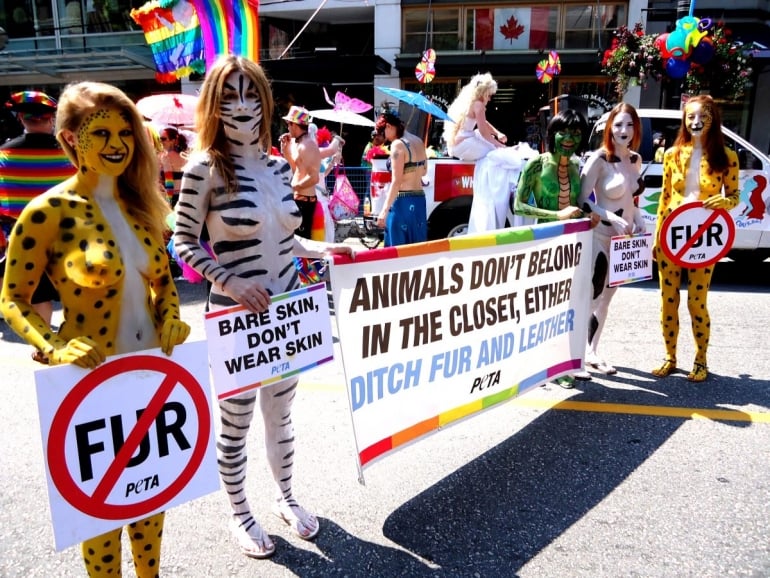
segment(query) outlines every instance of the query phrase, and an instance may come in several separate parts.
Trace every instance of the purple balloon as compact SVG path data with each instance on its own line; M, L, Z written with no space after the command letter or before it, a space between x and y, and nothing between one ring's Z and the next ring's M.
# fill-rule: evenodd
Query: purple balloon
M713 41L709 38L703 38L692 52L690 57L691 61L697 64L705 64L713 58L715 51Z
M669 76L674 79L680 79L685 77L690 67L689 61L676 59L672 57L667 60L666 65L666 71Z

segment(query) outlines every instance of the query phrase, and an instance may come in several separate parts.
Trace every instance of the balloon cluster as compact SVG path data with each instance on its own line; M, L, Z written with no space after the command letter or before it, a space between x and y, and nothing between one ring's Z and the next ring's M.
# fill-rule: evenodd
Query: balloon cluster
M661 56L665 63L666 72L671 78L678 79L685 77L692 63L700 65L706 64L714 56L715 50L713 39L707 34L712 26L712 20L707 18L700 19L690 15L677 20L675 30L669 33L660 34L655 40L654 45L660 52Z

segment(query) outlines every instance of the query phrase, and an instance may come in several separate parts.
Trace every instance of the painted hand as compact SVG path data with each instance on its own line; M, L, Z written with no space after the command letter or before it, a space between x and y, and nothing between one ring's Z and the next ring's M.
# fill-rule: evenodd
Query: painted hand
M578 208L574 206L567 206L557 212L557 219L562 220L574 219L583 217L583 212Z
M228 278L224 285L224 290L227 295L248 309L251 313L259 313L268 309L271 303L271 299L270 295L262 285L255 281L234 275Z
M614 229L618 235L627 235L632 233L632 225L627 222L626 220L621 217L610 211L607 211L607 220Z
M190 326L186 323L177 319L169 319L164 322L161 332L160 338L162 351L167 355L171 355L173 351L174 346L183 343L189 335L190 331Z
M64 347L56 349L48 355L51 365L68 364L72 364L87 369L92 369L106 360L106 356L99 344L87 337L79 337L70 340Z
M720 195L712 195L706 199L703 203L703 207L709 209L728 209L730 206L730 202L727 198Z
M326 251L330 255L336 254L349 256L351 259L355 257L356 251L354 247L350 245L343 243L330 244Z

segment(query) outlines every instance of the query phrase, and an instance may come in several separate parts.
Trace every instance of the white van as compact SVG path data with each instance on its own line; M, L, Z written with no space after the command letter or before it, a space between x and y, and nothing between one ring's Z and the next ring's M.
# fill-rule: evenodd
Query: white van
M742 137L722 126L726 145L738 154L740 173L740 203L730 212L736 224L736 236L732 249L728 255L732 260L746 262L760 262L770 256L770 165L770 159ZM642 142L640 148L645 186L645 190L639 200L639 207L647 224L648 231L654 233L657 214L657 208L662 186L662 157L655 158L656 141L660 138L665 139L666 149L673 144L681 124L682 113L678 110L638 109L642 127ZM595 124L590 138L590 151L600 148L608 114L604 114Z

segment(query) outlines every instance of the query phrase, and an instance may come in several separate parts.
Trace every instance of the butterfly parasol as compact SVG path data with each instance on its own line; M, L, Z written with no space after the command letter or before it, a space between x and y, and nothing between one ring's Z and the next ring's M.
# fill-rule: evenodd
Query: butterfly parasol
M327 109L313 110L309 111L312 117L316 119L326 120L332 122L338 122L342 125L347 124L372 127L375 125L374 121L360 114L371 110L373 106L356 98L352 98L341 92L336 93L334 101L331 100L325 88L323 88L325 99L333 108Z

